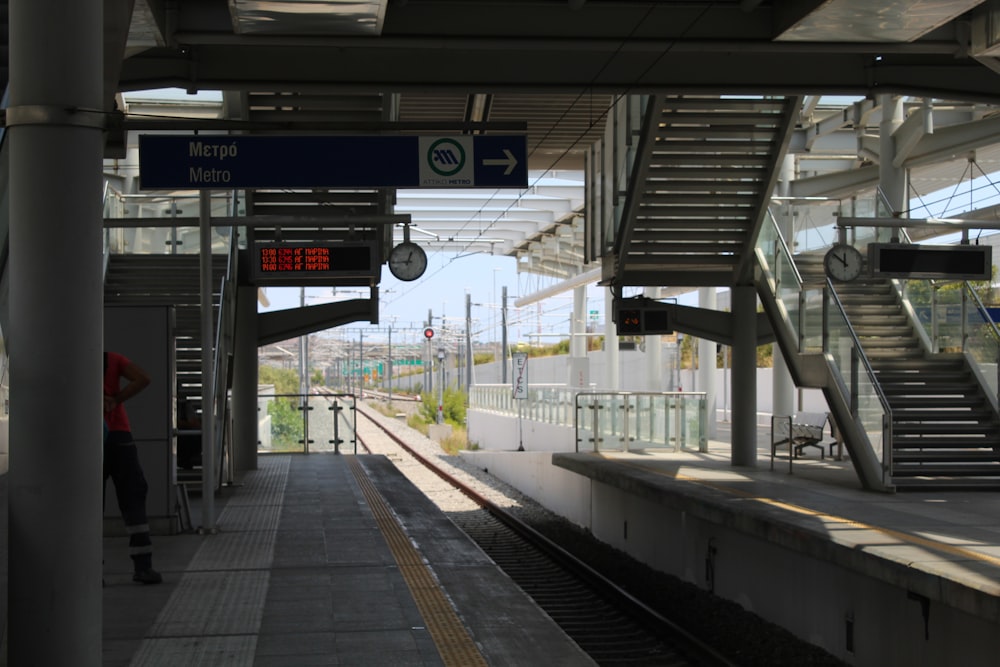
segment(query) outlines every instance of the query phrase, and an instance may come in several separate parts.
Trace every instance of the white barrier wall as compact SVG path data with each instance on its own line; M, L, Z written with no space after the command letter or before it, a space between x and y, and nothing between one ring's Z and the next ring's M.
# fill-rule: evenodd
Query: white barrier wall
M509 415L470 409L467 413L468 438L470 443L484 450L510 451L519 449L521 445L527 451L559 451L564 452L575 451L574 432L572 428L524 419L519 420Z
M461 451L460 455L465 460L509 484L557 514L580 526L591 526L590 510L591 479L551 465L551 452L521 452Z

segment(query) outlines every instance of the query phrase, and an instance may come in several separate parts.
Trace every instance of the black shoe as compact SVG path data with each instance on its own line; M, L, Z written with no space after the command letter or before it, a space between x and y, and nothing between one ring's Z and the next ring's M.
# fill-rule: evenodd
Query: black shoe
M147 584L158 584L162 582L162 576L152 568L141 571L136 571L133 576L133 581L138 583Z

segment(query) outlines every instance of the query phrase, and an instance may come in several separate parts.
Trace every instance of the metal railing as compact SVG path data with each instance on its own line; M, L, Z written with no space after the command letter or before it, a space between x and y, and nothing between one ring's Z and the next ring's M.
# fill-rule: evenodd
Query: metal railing
M258 453L309 453L314 452L357 453L356 409L357 399L354 394L341 393L299 394L258 394Z

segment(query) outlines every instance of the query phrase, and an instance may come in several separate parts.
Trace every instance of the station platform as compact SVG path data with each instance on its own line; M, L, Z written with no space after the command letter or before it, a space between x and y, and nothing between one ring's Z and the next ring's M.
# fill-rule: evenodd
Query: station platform
M720 424L719 439L710 441L708 451L656 451L552 454L553 465L590 479L591 528L595 536L653 566L699 584L788 629L852 665L996 665L1000 651L1000 493L993 491L908 491L889 494L863 490L850 461L807 449L789 465L787 445L771 467L770 430L759 428L757 467L732 466L727 424Z
M257 469L218 494L218 533L153 536L154 567L164 575L163 585L133 584L126 537L104 538L103 647L105 667L201 665L283 665L536 665L541 655L549 666L594 664L563 632L383 456L316 454L260 455ZM196 498L192 515L200 516Z

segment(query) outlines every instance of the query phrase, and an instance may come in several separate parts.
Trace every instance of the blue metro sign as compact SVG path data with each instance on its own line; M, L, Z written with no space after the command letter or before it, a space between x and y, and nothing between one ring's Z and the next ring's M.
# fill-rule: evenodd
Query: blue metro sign
M140 184L142 189L327 188L365 188L384 187L407 188L527 187L526 139L523 135L455 136L256 136L230 135L140 135L139 140Z

